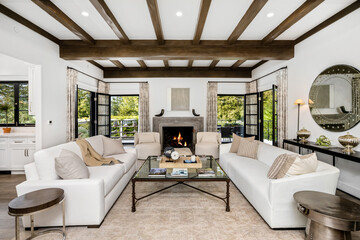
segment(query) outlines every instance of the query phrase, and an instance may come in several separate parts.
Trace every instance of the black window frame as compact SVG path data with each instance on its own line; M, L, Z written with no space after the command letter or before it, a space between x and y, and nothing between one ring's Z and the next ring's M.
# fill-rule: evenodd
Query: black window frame
M5 126L14 127L35 127L35 124L28 124L20 123L19 120L20 122L19 115L20 117L19 110L20 112L19 99L19 85L22 84L28 84L29 86L29 82L27 81L0 81L0 84L13 84L14 86L14 123L8 124L0 124L0 127L7 127ZM29 100L29 96L28 94L28 98Z
M81 88L80 89L77 85L76 87L76 93L75 119L75 138L78 138L78 91L79 89L85 91L90 92L90 132L89 137L97 135L96 128L96 92L95 92Z

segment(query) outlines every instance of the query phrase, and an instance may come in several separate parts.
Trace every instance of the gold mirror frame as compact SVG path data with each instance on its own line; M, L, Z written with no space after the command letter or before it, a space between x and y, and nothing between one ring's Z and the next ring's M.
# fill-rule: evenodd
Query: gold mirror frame
M309 104L310 112L315 122L321 127L326 130L334 132L342 132L353 128L360 120L360 71L353 67L346 65L336 65L326 69L317 76L313 83L309 93ZM346 94L342 96L339 96L340 93ZM348 102L346 98L350 98Z

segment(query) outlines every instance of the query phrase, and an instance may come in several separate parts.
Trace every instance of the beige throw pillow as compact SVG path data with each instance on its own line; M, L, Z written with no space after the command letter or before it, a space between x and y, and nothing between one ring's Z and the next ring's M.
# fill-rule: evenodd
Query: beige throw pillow
M151 143L155 142L155 139L153 133L140 133L139 136L139 144L146 143Z
M277 179L291 176L300 175L308 173L315 172L317 168L318 164L317 158L315 153L305 155L300 156L295 154L283 154L278 156L270 168L267 177L270 179Z
M233 134L233 139L230 150L229 152L232 153L237 153L239 148L240 140L242 137L239 136L234 133ZM253 141L255 139L254 135L253 137L243 138L244 139L245 139L249 141Z
M104 148L104 152L103 156L108 156L117 154L121 154L126 153L125 149L124 149L121 138L117 139L112 139L104 136L103 139Z
M248 140L244 138L240 138L239 144L239 148L237 152L237 155L250 158L257 159L257 152L259 144L258 141L253 140L251 141Z
M89 178L89 173L88 169L85 164L79 156L73 152L65 149L62 149L59 156L55 158L55 169L58 176L63 179L80 179Z
M218 133L206 133L205 136L204 134L200 140L200 142L209 143L218 143Z

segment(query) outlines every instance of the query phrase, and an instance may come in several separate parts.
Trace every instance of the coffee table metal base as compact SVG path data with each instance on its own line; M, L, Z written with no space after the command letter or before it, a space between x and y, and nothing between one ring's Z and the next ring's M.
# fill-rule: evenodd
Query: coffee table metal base
M314 221L309 220L310 222L309 229L306 230L306 240L326 239L329 240L351 240L351 232L349 231L343 231L331 228L323 225Z
M226 195L225 197L221 197L206 191L190 185L182 181L177 181L177 183L151 193L146 195L139 198L136 198L136 194L135 187L136 180L133 179L132 182L132 212L135 212L136 210L136 203L141 200L145 198L150 196L168 189L178 185L181 184L182 184L189 187L214 197L220 199L224 201L226 205L226 212L230 212L230 195L229 191L230 185L230 180L227 180L226 183Z

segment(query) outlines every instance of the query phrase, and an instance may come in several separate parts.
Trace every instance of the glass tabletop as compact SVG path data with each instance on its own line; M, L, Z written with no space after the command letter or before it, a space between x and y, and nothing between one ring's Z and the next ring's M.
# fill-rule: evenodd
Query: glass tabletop
M161 179L165 179L169 180L174 179L198 179L225 180L229 178L221 168L216 160L211 156L200 156L200 160L202 161L202 169L211 168L214 172L214 176L199 176L196 168L187 168L188 172L188 176L184 177L179 177L171 176L172 168L167 168L166 171L167 171L166 175L162 177L156 176L149 176L150 170L152 168L159 168L160 158L162 157L154 156L149 156L139 170L133 179L149 179L147 180L155 179L159 180Z

